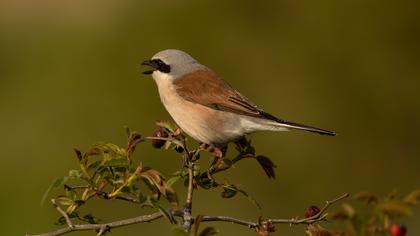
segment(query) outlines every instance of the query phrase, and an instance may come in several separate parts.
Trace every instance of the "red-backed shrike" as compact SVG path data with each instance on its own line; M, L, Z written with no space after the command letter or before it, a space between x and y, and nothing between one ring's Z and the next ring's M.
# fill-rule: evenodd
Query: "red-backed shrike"
M325 135L336 135L333 132L280 119L264 111L255 105L248 99L233 88L212 70L205 66L183 51L172 49L157 52L152 58L141 63L143 65L149 66L153 69L142 73L151 74L157 85L162 103L180 128L193 138L200 142L218 147L223 147L229 142L237 140L248 134L258 131L286 131L292 129L302 130Z

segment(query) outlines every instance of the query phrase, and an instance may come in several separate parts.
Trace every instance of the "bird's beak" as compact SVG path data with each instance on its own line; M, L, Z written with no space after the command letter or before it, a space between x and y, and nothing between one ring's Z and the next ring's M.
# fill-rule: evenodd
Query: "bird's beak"
M141 65L148 66L152 67L154 69L145 71L144 70L143 74L152 74L158 67L158 65L152 60L146 60L142 62Z

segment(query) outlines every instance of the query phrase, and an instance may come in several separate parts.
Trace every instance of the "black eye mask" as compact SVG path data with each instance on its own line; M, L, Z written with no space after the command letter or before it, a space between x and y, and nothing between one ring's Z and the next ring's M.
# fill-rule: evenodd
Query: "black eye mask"
M145 65L150 66L154 69L152 70L148 70L143 72L143 74L151 74L156 70L157 70L164 73L168 73L171 71L171 67L163 62L162 60L158 59L154 59L152 60L147 60L141 63L141 65Z

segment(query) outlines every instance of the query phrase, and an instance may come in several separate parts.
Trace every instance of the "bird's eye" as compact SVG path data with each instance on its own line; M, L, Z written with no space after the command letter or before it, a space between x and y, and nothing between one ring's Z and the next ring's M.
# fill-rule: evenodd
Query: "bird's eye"
M156 60L152 60L156 63L157 67L156 69L164 73L169 73L171 71L171 67L163 62L163 61L159 59L154 59Z

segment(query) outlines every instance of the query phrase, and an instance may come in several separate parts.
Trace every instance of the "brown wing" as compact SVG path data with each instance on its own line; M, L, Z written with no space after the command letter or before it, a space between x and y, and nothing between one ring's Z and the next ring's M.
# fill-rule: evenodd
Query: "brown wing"
M279 122L283 121L263 111L256 106L245 97L235 90L226 82L210 69L201 69L187 74L180 78L175 80L174 83L176 85L178 94L185 99L191 102L203 105L213 109L225 111L239 114L249 116L268 119Z
M210 69L200 69L187 74L180 78L174 81L177 93L182 97L188 101L206 106L213 109L254 117L271 120L276 122L280 125L285 127L309 131L325 135L335 135L335 133L330 131L325 130L314 127L283 120L263 111L234 89L226 82Z

